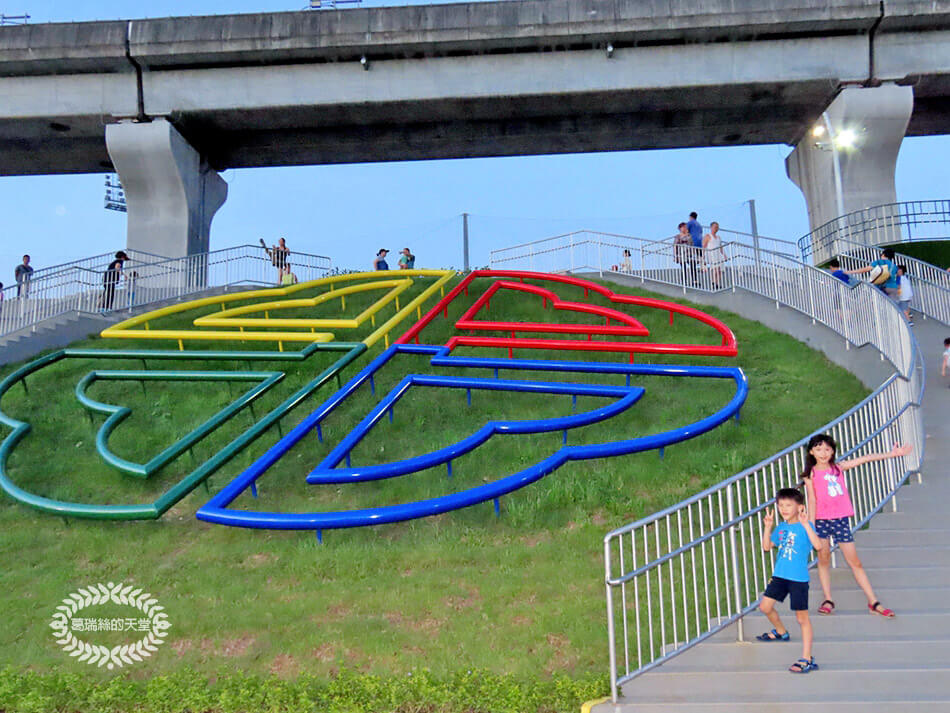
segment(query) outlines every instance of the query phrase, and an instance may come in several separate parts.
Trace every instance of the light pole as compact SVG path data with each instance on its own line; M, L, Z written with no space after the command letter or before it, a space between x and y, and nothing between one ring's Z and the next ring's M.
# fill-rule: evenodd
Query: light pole
M838 138L835 133L827 111L823 111L822 116L824 127L827 131L829 138L830 149L832 153L833 165L833 174L835 186L837 217L844 216L843 195L840 161L837 145ZM820 148L824 148L821 143L816 143ZM819 132L816 136L821 136Z
M843 199L842 179L839 149L849 150L854 148L857 140L857 134L852 128L845 128L836 133L829 118L827 111L822 111L823 124L818 124L813 127L812 132L813 137L819 138L827 132L829 141L825 142L816 141L815 147L832 152L833 168L833 174L836 198L836 232L841 229L840 221L844 220L845 213Z

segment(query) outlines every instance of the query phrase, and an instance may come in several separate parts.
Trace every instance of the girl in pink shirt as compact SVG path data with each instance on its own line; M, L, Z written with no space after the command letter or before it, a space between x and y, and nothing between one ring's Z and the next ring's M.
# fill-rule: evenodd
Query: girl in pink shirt
M869 462L904 456L912 450L911 444L897 445L888 453L870 454L835 463L836 443L830 435L818 434L810 439L807 446L806 466L802 478L806 486L810 505L809 512L821 544L818 554L818 572L825 599L817 609L820 614L832 614L835 608L831 595L830 566L831 559L830 538L834 538L851 570L855 580L868 599L868 611L889 618L894 616L893 611L882 606L875 596L868 577L857 554L849 519L854 513L844 474L848 470Z

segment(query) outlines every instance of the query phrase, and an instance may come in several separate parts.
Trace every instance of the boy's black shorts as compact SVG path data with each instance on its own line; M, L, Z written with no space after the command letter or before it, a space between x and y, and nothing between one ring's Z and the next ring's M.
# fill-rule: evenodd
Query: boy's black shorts
M779 577L772 577L763 595L779 602L784 601L787 595L790 595L790 608L794 611L808 610L808 601L809 583L790 580Z

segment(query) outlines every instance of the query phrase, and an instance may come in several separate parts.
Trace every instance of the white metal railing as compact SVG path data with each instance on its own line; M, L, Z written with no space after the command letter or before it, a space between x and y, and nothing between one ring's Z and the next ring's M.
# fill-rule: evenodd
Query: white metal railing
M884 245L918 241L943 240L950 238L950 199L891 203L868 208L838 217L799 239L798 243L803 260L813 259L816 264L822 264L843 250L836 245L840 241L856 243L867 245Z
M654 250L660 250L660 245L665 245L671 250L674 236L653 240L634 236L585 230L573 232L494 250L490 254L490 267L500 269L508 269L515 261L522 265L521 269L555 272L574 269L587 260L588 265L617 265L620 272L624 259L623 250L628 249L633 253L640 250L640 245L652 245ZM794 256L798 255L796 243L766 236L721 228L719 232L722 239L752 246L757 242L760 249ZM617 254L605 253L597 255L595 263L593 254L589 255L585 252L584 243L591 240L617 249ZM566 264L558 262L557 253L566 248L576 252ZM543 266L556 264L556 269L547 270Z
M738 637L743 638L741 615L752 610L772 571L772 555L761 550L761 512L772 503L777 488L795 485L804 466L806 437L758 464L663 511L608 533L604 540L605 573L611 690L615 702L621 685L737 622ZM821 429L832 434L839 443L839 457L889 449L896 440L913 443L914 451L904 458L870 463L846 473L855 508L854 527L860 527L890 501L896 509L896 491L911 473L918 473L925 443L919 403L923 388L923 361L914 335L895 303L874 286L864 282L850 288L826 272L788 256L737 242L723 246L729 261L719 267L721 289L745 290L805 314L841 335L848 345L872 345L894 366L894 374L862 402ZM502 269L539 269L553 272L576 271L617 272L690 290L715 291L713 266L699 255L677 255L671 244L583 232L510 248L493 259L492 266ZM631 251L628 266L616 263L623 250Z
M102 272L115 257L115 251L113 251L47 267L35 268L30 279L39 279L72 268L84 268L90 270ZM151 262L169 260L167 256L131 249L122 249L130 258L132 262L139 264Z
M111 289L104 282L105 267L94 269L81 264L73 264L62 269L32 276L27 290L21 289L18 299L16 284L4 289L0 312L0 336L33 326L47 319L64 314L82 312L112 312L185 296L214 287L248 284L276 284L279 278L277 269L262 247L247 245L178 258L143 261L133 259L125 263L121 281ZM323 256L294 252L286 260L299 281L304 281L324 276L331 268L330 258Z

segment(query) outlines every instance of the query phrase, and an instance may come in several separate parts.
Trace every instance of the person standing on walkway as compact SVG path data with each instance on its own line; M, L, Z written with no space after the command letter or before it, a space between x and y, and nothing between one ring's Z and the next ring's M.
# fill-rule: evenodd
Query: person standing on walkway
M721 238L718 234L719 226L718 222L714 221L710 224L710 232L704 236L702 246L703 244L704 261L710 272L711 289L718 289L722 288L721 279L722 266L727 259L722 246L722 242Z
M399 252L401 253L398 262L399 269L414 269L415 255L413 255L408 247Z
M674 236L673 243L673 254L674 262L680 265L682 271L683 283L687 285L695 283L695 263L690 263L690 255L692 243L686 222L680 222L678 226L678 233ZM690 273L690 265L692 269L692 273Z
M286 245L285 238L282 237L278 239L278 243L270 248L268 248L262 237L259 241L267 255L271 260L273 266L277 268L278 274L276 283L281 284L285 271L285 267L287 264L290 251Z
M688 251L690 262L690 268L693 278L693 286L697 285L699 281L697 271L698 267L702 265L703 249L703 230L701 225L698 221L698 214L694 211L689 214L689 219L686 223L691 242Z
M34 269L30 265L30 255L27 254L22 257L22 263L16 266L15 271L15 278L17 285L17 297L27 298L29 294L30 283Z
M907 273L907 269L905 265L897 265L898 277L898 303L906 318L911 326L914 324L910 309L911 301L913 299L914 293Z
M386 257L389 251L385 249L380 249L373 261L373 269L376 271L388 271L389 267L386 261Z
M778 547L773 574L761 599L759 608L773 626L771 630L756 637L760 642L789 642L790 636L775 608L775 604L790 596L790 606L801 628L802 638L802 657L789 667L790 673L805 674L818 669L812 654L813 633L808 608L809 575L808 570L808 560L812 549L819 547L819 539L809 520L801 491L795 488L783 488L776 493L776 508L783 521L772 533L774 518L771 508L767 509L763 519L761 547L767 552L774 546Z
M127 255L124 251L119 251L115 253L115 259L109 264L103 276L104 289L100 307L104 310L111 310L114 302L116 288L121 278L124 262L129 259Z
M904 456L912 451L911 444L895 445L891 451L886 453L873 453L835 463L836 444L833 438L826 434L818 434L809 439L802 478L807 489L810 505L810 514L820 541L818 549L818 572L823 592L824 599L818 609L818 614L829 615L835 611L835 604L832 598L830 569L831 559L830 538L834 538L851 570L856 582L868 599L868 613L890 618L895 616L894 612L882 605L875 595L866 572L857 554L849 519L855 515L844 473L865 463Z

